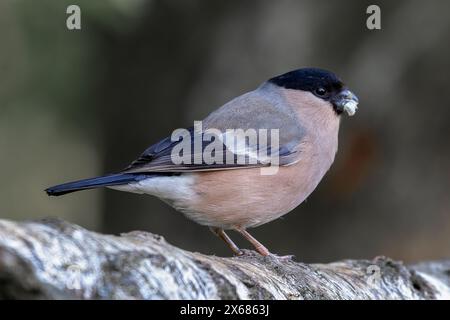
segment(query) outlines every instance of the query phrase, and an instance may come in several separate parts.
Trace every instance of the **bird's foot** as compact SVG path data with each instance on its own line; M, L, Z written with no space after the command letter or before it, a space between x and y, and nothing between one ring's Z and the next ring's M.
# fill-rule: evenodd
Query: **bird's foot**
M266 255L263 255L257 251L248 249L240 249L240 254L235 253L235 257L268 257L277 260L281 262L287 262L294 261L295 256L293 255L287 255L281 256L276 254L270 253Z
M240 249L240 253L239 254L237 253L234 254L235 257L257 257L262 255L257 252L258 251L247 249Z

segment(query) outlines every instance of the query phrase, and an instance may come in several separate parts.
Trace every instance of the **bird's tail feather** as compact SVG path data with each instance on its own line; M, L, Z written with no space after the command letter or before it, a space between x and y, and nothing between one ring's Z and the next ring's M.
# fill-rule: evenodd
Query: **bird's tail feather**
M52 196L58 196L73 192L101 187L121 185L135 181L139 181L150 177L153 175L145 174L113 174L104 176L80 180L66 183L47 188L46 191L47 195Z

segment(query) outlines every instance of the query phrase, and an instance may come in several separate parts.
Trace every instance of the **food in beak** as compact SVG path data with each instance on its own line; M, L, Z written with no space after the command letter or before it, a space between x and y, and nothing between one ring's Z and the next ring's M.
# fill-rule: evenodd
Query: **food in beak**
M346 100L345 102L344 100L343 107L344 111L350 116L353 116L356 112L358 104L359 103L354 100Z

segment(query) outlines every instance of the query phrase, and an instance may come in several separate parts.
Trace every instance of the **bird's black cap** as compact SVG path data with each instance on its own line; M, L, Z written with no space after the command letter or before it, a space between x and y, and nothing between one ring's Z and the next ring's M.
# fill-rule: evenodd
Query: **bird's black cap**
M336 92L341 90L344 86L341 80L333 73L329 71L317 68L302 68L272 78L268 81L282 87L288 89L292 89L315 92L319 88L323 88L330 92Z

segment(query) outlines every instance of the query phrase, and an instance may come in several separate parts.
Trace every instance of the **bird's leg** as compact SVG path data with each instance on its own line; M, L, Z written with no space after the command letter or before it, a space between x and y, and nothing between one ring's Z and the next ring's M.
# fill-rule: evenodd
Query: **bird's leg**
M211 231L225 242L233 252L236 255L242 255L243 253L239 248L231 239L225 232L223 229L214 227L210 227L210 229Z
M268 249L252 236L244 229L236 228L238 229L234 229L238 232L255 247L256 251L262 255L263 256L268 256L270 253Z

